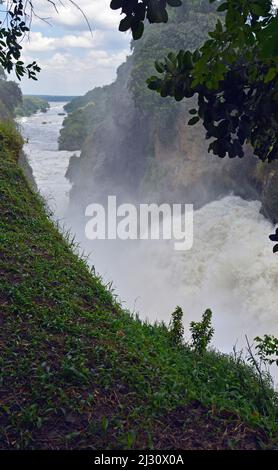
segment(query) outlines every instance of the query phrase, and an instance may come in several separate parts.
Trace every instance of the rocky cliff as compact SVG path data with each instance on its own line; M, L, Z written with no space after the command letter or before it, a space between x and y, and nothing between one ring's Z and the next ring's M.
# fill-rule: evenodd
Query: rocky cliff
M69 113L61 133L60 147L64 149L75 149L72 137L75 133L83 136L79 143L82 148L81 157L71 159L67 175L73 184L70 203L83 209L90 202L106 200L107 196L115 194L121 199L129 201L182 202L194 203L196 207L231 192L248 199L262 198L266 202L274 180L264 176L263 182L258 175L258 161L248 149L244 159L220 159L207 153L208 143L205 138L202 126L187 127L188 111L192 106L192 101L177 103L170 99L163 99L146 88L146 79L153 74L153 62L172 49L186 48L193 49L203 41L216 19L216 15L211 6L209 11L197 10L188 12L185 7L174 13L167 25L153 25L148 28L143 39L131 45L131 54L119 68L116 81L111 85L88 92L84 97L74 100L66 108ZM264 213L273 216L273 207L269 206Z

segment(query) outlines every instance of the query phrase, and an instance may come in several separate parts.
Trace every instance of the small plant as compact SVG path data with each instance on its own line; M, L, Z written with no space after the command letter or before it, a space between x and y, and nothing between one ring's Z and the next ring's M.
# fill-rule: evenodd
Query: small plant
M206 351L207 347L211 340L214 334L214 330L211 324L212 313L210 309L207 309L203 315L201 322L194 322L194 321L190 323L190 329L192 337L192 348L201 355Z
M255 348L256 348L258 355L263 362L266 363L271 364L269 365L276 364L278 367L278 338L277 338L272 335L264 335L264 337L263 338L257 337L256 336L255 341L257 344Z
M172 313L169 328L170 338L172 343L176 346L182 345L184 332L184 329L182 321L183 316L183 312L181 308L182 307L177 306L174 312Z

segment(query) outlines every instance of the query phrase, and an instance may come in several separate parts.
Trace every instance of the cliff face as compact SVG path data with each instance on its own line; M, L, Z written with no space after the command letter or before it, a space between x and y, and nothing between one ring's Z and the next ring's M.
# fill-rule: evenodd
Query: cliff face
M34 178L33 171L29 163L28 159L26 155L22 150L19 154L18 163L22 170L25 176L25 177L33 190L36 191L38 190L37 185Z
M248 199L257 198L259 193L254 180L254 175L256 167L256 160L247 152L244 160L238 160L220 159L207 152L208 143L205 139L202 126L189 127L186 123L188 119L187 112L183 108L178 116L176 123L176 137L165 145L157 135L154 146L154 156L143 182L142 188L144 192L150 193L155 200L157 194L159 199L166 200L170 202L181 201L193 202L195 206L199 206L231 192Z
M72 157L67 174L68 177L73 184L73 188L71 192L71 199L73 203L96 200L100 201L109 194L121 194L132 193L135 198L138 193L139 186L145 172L148 149L148 138L149 126L146 120L139 116L135 108L132 96L127 87L127 80L129 76L129 61L118 69L118 80L114 87L114 91L108 104L109 109L104 120L93 128L84 142L80 158Z
M254 177L257 161L250 155L241 160L220 159L207 152L208 143L205 139L202 126L188 127L187 122L186 106L182 105L171 114L168 123L150 114L141 114L135 106L130 93L125 86L115 91L114 100L111 104L110 112L105 121L98 125L85 141L80 158L72 157L67 174L73 185L71 192L71 204L82 209L89 203L106 201L108 195L117 195L121 200L142 202L146 201L161 202L182 202L193 203L198 206L231 192L246 198L259 198L259 190L256 186Z
M261 192L262 194L261 198L262 202L262 213L267 217L274 223L278 223L278 167L277 162L272 162L274 163L263 165L265 166L262 179L260 183L262 190Z
M205 138L202 126L187 127L188 111L192 106L192 101L177 103L171 99L164 99L147 89L146 80L153 72L153 61L162 57L172 49L186 48L193 49L201 43L215 22L216 16L213 11L190 14L181 10L172 17L167 25L153 25L148 28L142 40L132 45L132 53L124 64L120 66L116 80L112 85L93 90L67 105L68 117L65 121L60 140L63 149L73 149L72 134L86 131L83 136L81 157L71 159L67 175L73 184L71 195L71 204L82 209L89 203L106 200L108 195L116 194L119 198L127 201L180 202L193 203L198 206L231 192L246 198L259 198L262 188L255 178L257 160L249 154L242 160L219 159L207 153L208 143Z

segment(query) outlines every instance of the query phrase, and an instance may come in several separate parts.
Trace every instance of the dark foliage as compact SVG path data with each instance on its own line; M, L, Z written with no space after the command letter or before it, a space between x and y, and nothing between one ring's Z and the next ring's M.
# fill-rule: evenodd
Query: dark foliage
M140 38L144 31L144 20L146 19L151 23L166 23L168 20L168 16L167 7L175 7L183 5L181 0L141 0L143 1L135 0L130 1L122 0L112 0L110 5L113 10L121 9L126 16L122 19L119 26L119 30L124 32L131 29L133 37L135 40Z
M271 234L269 237L271 241L276 242L278 242L278 229L277 227L275 234ZM273 253L274 253L278 252L278 244L275 244L273 248Z
M23 2L23 0L13 0L12 2L8 1L2 1L3 9L6 16L4 21L0 23L0 63L9 74L13 70L14 70L18 79L21 79L25 74L32 79L37 80L36 74L40 71L40 68L35 61L29 64L25 65L21 58L22 47L20 43L24 37L29 31L30 16L32 14L33 6L31 1ZM29 6L30 15L27 13L27 6Z
M278 152L277 132L278 128L278 83L276 79L266 82L263 78L265 74L265 66L261 63L257 63L258 78L254 80L251 75L254 64L235 63L225 74L224 79L219 82L217 88L210 88L202 84L194 84L194 69L200 59L200 52L181 51L177 54L170 53L163 62L156 63L157 71L163 74L162 78L152 77L147 81L150 89L157 90L161 96L172 96L179 101L184 98L191 98L196 92L198 96L198 108L190 111L192 117L189 121L189 125L194 125L201 119L206 130L206 139L214 139L209 146L210 151L222 158L227 155L231 158L244 156L244 144L251 143L255 154L262 160L272 161L277 158Z
M148 81L149 88L158 91L162 97L172 96L178 101L198 94L198 108L191 111L192 117L188 124L193 125L202 120L209 139L213 138L208 149L222 158L226 155L230 157L243 157L245 143L251 143L255 153L262 161L277 159L278 151L277 131L278 125L277 115L278 103L278 18L270 0L228 0L220 4L216 3L217 10L221 16L213 31L209 33L209 39L198 49L192 52L182 50L178 53L169 53L163 61L156 62L156 70L161 76L153 76ZM180 1L153 0L149 1L114 0L111 4L111 8L121 8L126 17L120 22L120 30L131 29L136 40L143 34L143 28L138 26L140 14L150 22L164 22L168 21L167 6L180 6ZM185 2L188 9L194 9L195 1ZM216 0L211 0L207 3L213 4Z

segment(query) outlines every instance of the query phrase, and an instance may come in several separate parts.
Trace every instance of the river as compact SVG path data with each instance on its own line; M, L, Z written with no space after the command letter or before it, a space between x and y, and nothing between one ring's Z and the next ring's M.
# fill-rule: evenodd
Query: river
M65 175L72 152L64 151L58 151L58 141L59 133L64 117L63 102L51 102L49 110L45 113L38 113L31 116L18 119L21 129L22 134L26 141L24 148L25 153L28 157L29 163L32 168L35 180L40 192L46 201L49 207L54 213L56 217L62 218L67 208L70 184Z
M245 347L245 334L251 341L255 336L267 333L278 335L277 307L278 303L278 258L272 254L272 246L267 237L273 230L273 225L260 214L260 201L247 201L231 195L205 205L194 213L194 244L192 250L184 253L175 252L166 242L151 242L147 244L138 244L124 252L116 249L113 255L105 256L106 250L95 250L90 259L107 282L113 280L116 291L127 307L152 321L158 319L167 322L176 305L181 305L185 315L186 333L187 337L189 321L200 319L202 313L207 307L213 310L213 325L215 329L213 345L223 351L230 352L235 344L238 350ZM25 152L29 160L38 188L57 218L62 221L66 211L70 186L65 174L72 152L58 151L57 140L64 116L61 116L64 103L51 103L50 111L20 119L23 135L28 141L25 145ZM73 234L76 230L69 214L69 224ZM91 245L83 243L85 251L92 251Z

